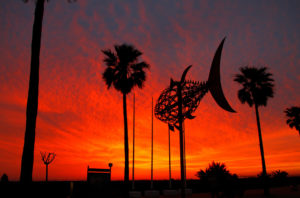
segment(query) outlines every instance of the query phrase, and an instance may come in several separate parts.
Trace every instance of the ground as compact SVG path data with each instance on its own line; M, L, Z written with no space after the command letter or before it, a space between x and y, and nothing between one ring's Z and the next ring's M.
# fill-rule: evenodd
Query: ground
M300 190L298 185L298 190L296 191L292 190L292 188L290 187L285 187L271 188L270 190L271 196L270 194L269 198L300 198ZM263 190L261 189L257 189L259 190L246 190L244 195L243 198L265 198L263 195ZM196 193L189 196L186 197L188 198L211 198L211 194L209 193ZM160 198L170 198L172 197L160 196ZM176 197L173 196L172 198L180 198L180 196L176 196Z

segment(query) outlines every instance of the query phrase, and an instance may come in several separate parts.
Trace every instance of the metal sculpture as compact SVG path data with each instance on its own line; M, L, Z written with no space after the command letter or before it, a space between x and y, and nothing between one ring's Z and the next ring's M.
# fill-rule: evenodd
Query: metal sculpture
M177 92L179 87L181 89L182 101L182 113L183 119L192 119L195 117L191 114L198 108L200 101L209 90L213 97L219 106L226 110L230 112L235 112L231 107L227 101L223 93L220 81L220 62L223 45L225 38L224 38L218 48L216 52L212 63L208 81L204 82L190 80L186 81L185 77L188 71L192 66L188 66L183 73L180 81L174 81L171 77L170 86L163 91L157 101L155 108L155 116L160 120L174 126L178 129L178 96Z
M155 107L155 116L160 120L174 126L178 128L178 113L178 99L177 95L178 83L181 87L182 103L182 115L184 119L186 118L193 119L192 113L195 111L199 104L201 99L208 91L207 84L203 82L191 81L177 82L175 83L171 78L171 86L166 89L162 92L159 98ZM185 70L187 71L191 66L190 66Z
M173 126L179 130L180 140L180 159L181 169L182 193L182 197L185 197L185 173L184 136L183 123L185 119L192 119L196 117L191 114L197 109L201 100L208 91L210 92L217 103L220 107L227 111L231 112L235 112L231 107L227 101L223 93L221 85L220 76L220 63L222 50L225 39L224 38L217 49L213 59L210 71L208 80L203 82L195 81L186 81L185 78L187 73L192 66L191 65L186 68L183 73L180 81L175 81L171 78L169 87L162 91L160 96L157 101L155 108L155 116L160 120L164 122Z

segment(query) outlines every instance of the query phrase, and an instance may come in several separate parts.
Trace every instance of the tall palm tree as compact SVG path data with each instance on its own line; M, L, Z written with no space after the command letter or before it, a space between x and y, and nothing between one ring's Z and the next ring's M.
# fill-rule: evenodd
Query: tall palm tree
M268 98L272 98L274 94L273 87L274 89L272 74L268 72L266 67L259 68L246 66L239 69L241 73L234 76L234 80L243 86L238 92L238 97L242 104L247 103L251 107L254 105L256 116L258 131L260 147L261 156L262 164L262 173L265 180L267 176L266 172L266 168L264 154L263 143L262 139L260 122L259 115L258 106L266 106ZM265 184L265 188L264 192L266 196L269 191Z
M36 4L34 18L32 38L31 51L31 60L30 73L28 95L26 113L26 125L23 150L21 166L20 182L32 182L32 176L34 157L35 132L36 126L36 122L38 107L38 98L39 76L39 62L41 42L42 29L42 25L44 13L44 5L46 0L35 0ZM26 3L30 0L22 0ZM70 2L73 0L67 0Z
M292 106L294 107L288 108L284 111L286 115L287 119L288 118L286 122L290 127L291 128L295 127L295 128L299 133L300 136L300 107Z
M132 45L123 44L114 46L115 52L111 51L110 49L102 50L105 56L104 60L103 60L107 67L103 74L103 78L109 90L112 85L118 91L122 93L123 97L123 106L124 128L124 148L125 160L124 179L126 188L128 188L129 178L129 158L128 137L127 114L126 97L131 91L135 86L142 88L146 79L146 75L145 70L149 68L149 64L143 61L139 62L139 57L143 54Z
M32 39L31 52L31 61L30 74L28 96L26 114L26 127L25 134L23 151L21 168L21 172L20 181L23 182L32 182L32 176L34 157L35 130L36 126L36 121L38 106L38 98L39 76L39 61L41 41L42 26L44 10L44 6L45 0L37 0L35 10Z

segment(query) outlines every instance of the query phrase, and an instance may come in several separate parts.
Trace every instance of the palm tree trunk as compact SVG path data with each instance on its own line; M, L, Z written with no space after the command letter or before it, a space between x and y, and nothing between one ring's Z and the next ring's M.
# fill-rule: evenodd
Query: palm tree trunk
M34 157L35 130L36 126L36 121L38 106L38 97L39 75L39 61L41 41L42 26L44 10L44 6L45 0L38 0L36 6L35 11L35 15L34 19L32 40L31 53L31 61L30 74L28 96L26 114L26 126L22 158L21 167L21 172L20 181L28 183L32 181L32 176Z
M128 190L129 178L129 155L128 138L128 132L127 115L127 111L126 98L126 94L123 94L123 107L124 125L124 144L125 162L124 178L125 186L126 190Z
M263 142L262 139L261 128L260 124L259 113L257 104L255 104L255 108L257 124L258 130L259 140L261 156L262 164L262 174L264 186L264 193L265 195L269 195L269 191L267 183L267 177L265 161L264 154Z

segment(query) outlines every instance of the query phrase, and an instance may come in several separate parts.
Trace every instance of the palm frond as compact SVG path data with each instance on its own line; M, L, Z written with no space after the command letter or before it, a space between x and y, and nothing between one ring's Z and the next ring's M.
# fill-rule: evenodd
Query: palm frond
M300 107L292 106L294 107L288 108L283 112L285 113L287 118L286 122L289 126L290 128L294 128L295 126L295 128L299 133L300 136Z
M114 47L118 57L122 65L128 65L130 63L136 62L139 56L143 54L139 51L140 50L135 49L135 47L131 45L125 44L121 44L123 45L115 45Z
M107 57L103 60L107 67L105 72L103 74L103 78L108 86L109 88L112 84L116 90L120 91L125 94L130 93L134 86L138 86L139 88L143 88L144 83L146 79L145 69L149 69L150 65L143 61L138 63L138 57L143 54L133 46L126 44L121 45L114 45L115 52L109 50L102 50L105 56Z
M151 66L147 63L143 61L132 65L131 68L136 71L140 71L145 69L149 69L150 67Z
M109 89L113 83L113 82L115 78L115 71L112 67L108 67L104 72L102 76L102 77L106 84L108 88Z
M234 81L235 81L242 85L242 89L238 91L238 97L242 103L247 103L250 107L254 104L257 104L259 106L263 105L264 106L268 105L267 104L268 98L272 98L274 95L274 85L273 83L274 81L272 77L273 75L267 71L267 67L263 67L259 68L246 66L240 68L240 73L235 75L234 77Z
M138 72L134 72L131 76L132 81L133 79L134 85L135 85L139 87L139 88L143 88L144 84L145 79L146 81L146 76L145 72L140 71Z
M240 89L238 92L238 97L242 104L247 103L251 108L253 104L253 100L251 95L250 92L245 89Z
M103 54L106 55L103 61L105 62L107 66L116 66L117 64L117 57L115 53L114 53L109 49L105 50L102 50Z

